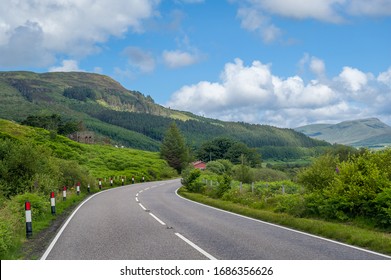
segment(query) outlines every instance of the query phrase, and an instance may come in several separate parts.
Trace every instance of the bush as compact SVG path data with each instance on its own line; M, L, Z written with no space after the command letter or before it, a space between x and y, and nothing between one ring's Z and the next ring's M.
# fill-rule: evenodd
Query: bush
M182 183L189 191L194 192L200 192L203 185L198 179L199 179L201 175L201 171L190 166L183 171L182 174L183 180L182 178Z
M230 190L231 186L231 178L227 175L223 175L218 178L218 183L216 191L216 195L219 199L220 198L229 190Z
M289 179L288 175L284 172L281 171L268 168L263 168L259 169L254 169L253 171L254 177L254 181L260 181L271 182L278 181L287 180Z
M339 162L337 156L327 155L322 156L315 160L313 164L298 174L298 178L299 182L305 186L307 190L312 191L317 190L321 190L329 186L337 175L337 169Z
M294 194L290 195L279 195L276 197L277 201L276 211L279 212L287 213L296 217L303 217L305 213L306 209L305 201L302 195L300 194Z
M206 168L207 170L220 175L224 174L226 171L225 166L221 163L217 161L211 161L207 163Z

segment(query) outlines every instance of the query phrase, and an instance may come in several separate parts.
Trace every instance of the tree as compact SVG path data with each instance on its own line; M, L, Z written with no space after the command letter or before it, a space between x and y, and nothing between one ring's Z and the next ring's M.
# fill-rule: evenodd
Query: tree
M161 146L160 151L161 157L167 161L169 165L175 169L180 173L186 167L189 162L189 150L185 143L185 140L177 126L174 121L169 127L166 133Z

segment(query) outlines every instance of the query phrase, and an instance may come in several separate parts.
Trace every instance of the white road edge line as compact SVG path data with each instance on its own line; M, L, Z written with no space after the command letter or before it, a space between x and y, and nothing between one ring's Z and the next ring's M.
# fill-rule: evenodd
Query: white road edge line
M145 211L148 210L140 203L139 202L139 206Z
M151 216L161 224L163 225L167 225L166 224L153 214L151 213L149 213Z
M204 250L186 238L182 235L178 233L175 233L175 235L182 239L184 241L198 251L210 260L218 260L215 257L208 253Z
M139 199L137 197L135 198L136 202L139 202Z
M322 237L289 228L282 226L274 224L260 220L235 213L224 210L214 207L197 202L191 200L180 196L178 193L179 187L175 192L178 197L184 200L186 200L199 205L219 211L250 220L260 223L265 224L286 230L297 233L301 234L315 238L333 243L351 248L368 253L369 253L380 256L386 258L391 259L391 256L390 256L369 250L336 241Z
M71 220L80 208L91 199L96 196L98 195L106 192L111 190L113 189L109 189L97 193L91 196L84 201L75 209L71 215L67 220L50 244L49 246L43 255L40 260L46 260L46 259L55 245L57 241Z

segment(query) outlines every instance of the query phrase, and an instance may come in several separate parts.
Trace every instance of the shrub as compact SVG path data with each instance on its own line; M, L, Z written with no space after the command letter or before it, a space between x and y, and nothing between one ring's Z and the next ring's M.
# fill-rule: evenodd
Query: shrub
M189 191L194 192L200 192L201 189L203 185L198 179L199 179L201 175L201 171L190 166L183 171L182 174L183 180L182 178L182 183Z
M327 155L322 156L315 160L311 166L307 168L303 171L298 174L298 178L299 182L303 184L309 191L321 190L329 186L332 182L337 174L336 169L339 163L337 156Z
M293 194L291 195L279 195L276 197L277 201L276 211L290 214L296 217L303 217L306 210L305 200L301 194Z

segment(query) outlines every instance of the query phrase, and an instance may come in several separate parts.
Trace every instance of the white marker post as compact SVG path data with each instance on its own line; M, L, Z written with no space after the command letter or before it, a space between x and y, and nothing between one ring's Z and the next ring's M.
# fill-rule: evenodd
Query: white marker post
M113 184L113 178L111 176L110 181L110 185L112 188Z
M80 182L78 182L76 187L77 193L77 195L80 195Z
M89 194L90 192L90 184L88 182L87 190Z
M121 178L122 182L122 186L124 186L124 177Z
M54 216L56 214L55 201L55 192L51 192L50 200L51 202L51 212Z
M67 188L65 185L63 188L63 201L67 200L66 199L67 193Z
M102 179L99 179L99 188L101 191L102 187Z
M29 238L32 236L32 222L31 207L31 203L28 201L26 201L25 204L25 208L26 226L26 237Z

